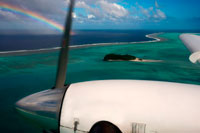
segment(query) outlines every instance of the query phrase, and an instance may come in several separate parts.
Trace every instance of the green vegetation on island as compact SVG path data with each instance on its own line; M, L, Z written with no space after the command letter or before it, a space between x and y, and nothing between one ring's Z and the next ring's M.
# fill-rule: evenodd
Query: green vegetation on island
M137 58L134 56L126 54L126 55L112 54L109 54L105 55L105 56L103 60L106 61L129 61L138 60L142 61L142 59Z

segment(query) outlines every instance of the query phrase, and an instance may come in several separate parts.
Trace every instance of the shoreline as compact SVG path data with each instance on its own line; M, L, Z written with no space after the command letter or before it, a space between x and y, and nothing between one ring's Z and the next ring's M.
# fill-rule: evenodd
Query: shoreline
M120 62L124 61L135 62L144 62L148 63L159 62L163 62L163 60L159 60L145 59L141 59L141 60L138 58L137 58L134 60L108 60L108 62L119 62L120 61Z
M78 45L70 46L70 49L82 48L96 46L101 46L116 45L121 45L126 44L124 45L131 44L137 44L146 43L161 42L166 41L167 39L159 37L157 36L163 34L164 34L164 32L160 32L158 33L154 33L146 35L144 36L147 38L153 39L155 40L146 41L132 42L122 42L108 43L100 43L88 44Z
M107 43L101 43L87 44L79 45L69 46L70 49L74 49L90 47L97 46L102 46L117 45L121 45L126 44L124 45L131 44L135 44L148 43L159 42L166 41L167 39L159 37L157 36L163 34L163 32L158 32L160 33L154 33L146 35L144 36L151 39L155 39L153 40L147 41L131 42L123 42ZM24 55L40 53L44 53L55 52L61 49L61 47L55 47L53 48L47 48L31 50L24 50L8 51L4 51L0 52L0 57L9 56L18 55L16 56Z
M161 33L155 33L146 35L147 38L151 38L156 40L151 42L161 42L169 40L168 39L160 37L158 36L165 33L163 32L159 32Z

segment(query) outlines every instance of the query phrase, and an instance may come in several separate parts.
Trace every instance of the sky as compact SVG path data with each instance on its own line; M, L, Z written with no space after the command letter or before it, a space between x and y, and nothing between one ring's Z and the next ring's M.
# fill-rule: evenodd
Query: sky
M76 0L75 10L73 14L74 21L73 22L73 29L137 29L200 29L200 7L199 9L200 1L198 0ZM17 7L24 10L28 10L36 13L46 18L64 26L69 0L2 0L0 1ZM4 31L9 30L29 30L32 32L40 30L40 31L45 32L51 33L58 32L54 28L46 24L21 14L16 13L16 12L4 9L0 5L0 30Z

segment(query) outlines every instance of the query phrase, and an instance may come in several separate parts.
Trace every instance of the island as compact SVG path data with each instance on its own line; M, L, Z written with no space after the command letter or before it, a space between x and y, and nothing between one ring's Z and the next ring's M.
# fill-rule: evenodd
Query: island
M127 61L142 62L161 62L161 60L146 60L139 58L136 57L131 55L125 54L127 55L113 54L114 53L105 55L104 59L102 60L105 61Z
M112 54L109 54L105 55L105 56L103 60L106 61L134 61L135 60L142 61L142 59L136 57L131 55L126 54L126 55Z

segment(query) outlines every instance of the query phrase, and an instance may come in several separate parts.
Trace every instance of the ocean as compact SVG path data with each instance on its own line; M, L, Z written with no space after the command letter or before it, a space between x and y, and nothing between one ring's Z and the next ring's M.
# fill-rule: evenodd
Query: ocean
M192 64L189 60L190 53L179 39L179 34L186 32L191 32L200 33L200 31L162 31L164 30L157 31L153 30L129 31L122 30L118 31L111 30L107 31L99 30L101 31L91 31L88 30L84 31L76 31L74 36L72 36L71 46L77 45L107 43L113 44L111 45L98 45L90 47L79 47L70 49L67 73L67 83L75 83L85 81L115 79L117 79L151 80L173 82L193 84L200 85L200 66L196 64ZM23 133L37 133L41 132L40 128L29 121L24 120L19 116L17 114L15 110L15 102L24 97L33 93L54 87L57 66L57 62L59 53L58 50L49 52L39 53L29 52L26 50L40 49L59 47L60 43L61 35L0 35L0 51L8 53L12 51L23 50L27 51L22 55L18 54L12 55L7 54L5 55L1 54L0 59L0 105L1 109L0 111L1 117L0 126L1 132L12 133L18 132ZM123 54L130 54L142 59L157 60L162 62L104 62L103 59L105 55L110 53ZM153 38L146 38L147 34L157 33L158 32L164 32L158 35L160 38L164 38L164 41L156 41L152 42Z
M73 36L72 34L70 45L81 45L85 44L106 43L127 42L133 42L144 41L153 40L145 37L145 35L152 33L155 33L155 31L143 30L135 30L137 31L129 30L75 30ZM62 36L61 34L53 35L32 35L28 34L28 35L23 34L11 35L6 35L0 34L0 51L7 51L24 50L43 49L48 48L60 47L60 43Z

